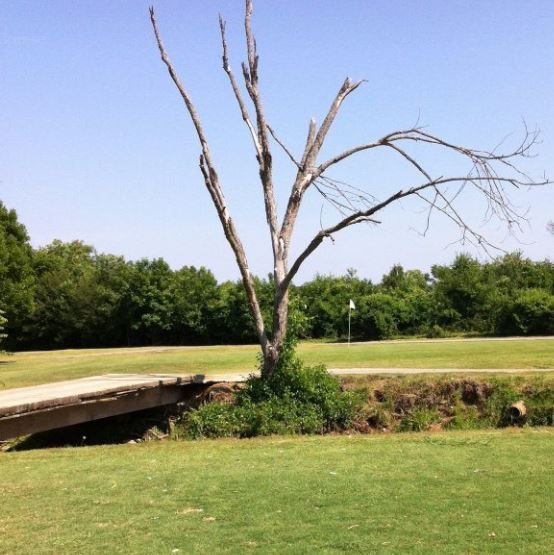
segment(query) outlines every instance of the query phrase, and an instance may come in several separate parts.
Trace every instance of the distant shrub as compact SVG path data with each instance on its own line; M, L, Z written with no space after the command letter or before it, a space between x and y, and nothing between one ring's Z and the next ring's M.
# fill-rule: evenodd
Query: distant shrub
M437 324L435 324L428 327L425 332L425 336L428 338L443 338L447 336L447 332L440 326Z
M513 300L506 300L503 305L498 314L495 333L506 335L539 335L554 334L554 295L542 289L529 289L521 291Z

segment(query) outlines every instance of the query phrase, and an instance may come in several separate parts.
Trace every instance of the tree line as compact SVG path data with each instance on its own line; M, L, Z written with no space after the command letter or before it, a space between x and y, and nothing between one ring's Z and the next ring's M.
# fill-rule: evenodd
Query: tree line
M8 350L127 346L162 344L185 345L247 343L256 342L257 337L241 281L218 282L210 270L187 265L174 271L162 258L129 261L120 256L99 253L91 246L80 241L64 242L56 240L44 247L33 249L24 225L18 221L16 211L7 209L0 201L0 337L5 334L4 345ZM353 299L356 305L351 324L353 340L368 340L415 334L435 337L455 333L498 335L554 334L554 263L548 260L534 262L517 252L482 263L467 254L458 254L450 265L434 265L429 274L395 265L377 284L360 277L351 269L344 276L318 275L304 284L292 286L290 319L293 330L302 338L340 340L347 335L349 299ZM254 279L264 318L270 330L274 285L272 276Z

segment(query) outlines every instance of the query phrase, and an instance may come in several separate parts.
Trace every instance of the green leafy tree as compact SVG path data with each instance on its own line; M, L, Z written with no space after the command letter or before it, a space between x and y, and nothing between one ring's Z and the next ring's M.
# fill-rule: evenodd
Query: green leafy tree
M433 292L434 309L432 318L436 324L455 330L465 331L474 330L482 332L487 331L488 315L486 311L487 302L490 292L490 288L495 286L491 277L487 280L481 264L469 255L459 254L450 266L432 266L432 274L435 281Z
M129 285L124 302L128 313L129 344L136 345L150 344L155 345L169 342L173 328L174 305L172 292L173 288L173 273L167 263L162 258L151 260L143 259L130 264Z
M35 306L31 319L31 333L33 344L44 348L93 346L95 336L99 331L101 323L97 317L98 304L94 260L94 248L79 241L66 243L56 240L35 252L34 263L36 279Z
M350 299L354 299L357 306L362 298L373 293L374 287L370 281L358 278L353 270L349 270L344 277L318 275L311 281L304 284L298 288L300 303L304 308L307 319L307 328L311 337L318 338L337 338L346 336L348 328L348 309ZM352 320L353 325L358 318L360 311L356 311ZM359 331L359 326L354 328Z
M130 326L127 303L132 273L131 265L123 257L106 254L97 254L93 256L94 272L94 286L91 292L93 296L95 305L94 318L98 325L91 332L91 340L98 346L117 346L129 344L128 330Z
M492 277L486 279L493 280L501 292L512 296L519 290L530 288L540 288L554 293L554 264L548 260L540 261L533 261L525 256L520 252L516 252L507 254L490 262L484 266L484 271Z
M217 281L211 271L203 267L198 269L193 266L186 266L174 273L171 288L173 311L173 341L180 344L211 343L211 325L218 307L219 294Z
M518 292L513 300L509 300L501 307L496 330L497 333L507 335L539 335L554 334L554 295L542 289L526 289Z
M250 343L256 340L256 335L252 320L249 313L246 301L246 295L242 286L239 282L226 281L220 284L218 290L218 298L211 312L210 323L211 333L218 343Z
M3 308L7 322L5 328L8 336L6 345L10 348L17 346L25 334L25 330L29 317L33 310L33 298L35 283L32 261L33 253L25 226L19 222L15 210L8 210L0 200L0 304Z
M398 333L398 314L400 310L399 305L402 301L389 294L378 292L358 301L356 318L353 321L353 333L355 337L361 337L372 340L387 339Z
M28 348L56 348L113 346L126 344L127 309L124 304L129 285L130 271L123 258L111 255L97 254L92 246L76 241L66 243L56 240L35 252L34 259L35 286L34 291L34 308L26 323L26 334L18 346Z
M432 292L430 276L418 270L404 270L401 265L395 265L382 279L380 288L382 292L395 297L396 302L388 305L394 307L393 316L398 334L425 332L429 327L429 321L432 310Z

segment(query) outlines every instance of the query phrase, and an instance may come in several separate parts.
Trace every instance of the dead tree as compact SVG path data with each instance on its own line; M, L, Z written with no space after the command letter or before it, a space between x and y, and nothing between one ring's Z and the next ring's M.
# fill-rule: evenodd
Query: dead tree
M274 264L273 275L275 289L271 330L266 329L244 247L229 212L202 123L189 94L176 72L162 42L154 11L150 7L150 18L161 57L184 102L196 131L201 149L199 164L203 179L215 207L226 238L232 248L242 279L264 359L262 377L270 377L276 368L287 330L290 284L303 263L325 239L351 226L365 222L379 224L376 216L392 204L408 197L415 197L427 207L426 230L433 212L438 212L451 220L461 230L461 240L487 247L491 245L477 230L471 227L456 207L456 200L464 189L471 187L486 201L488 216L500 218L511 229L521 224L523 218L509 201L508 188L544 184L549 180L535 181L516 167L518 160L528 156L531 148L537 141L537 133L526 130L518 148L505 153L475 149L449 142L418 127L395 131L375 140L348 149L325 160L320 160L320 151L343 103L363 82L346 78L336 94L321 124L311 119L302 155L296 157L268 124L260 92L258 77L259 58L251 24L253 7L252 0L247 0L244 21L247 61L242 64L243 90L230 65L224 20L220 18L223 69L227 75L242 118L251 137L257 162ZM366 191L356 189L329 177L326 172L352 156L375 149L388 149L413 168L414 183L405 185L383 199L378 199ZM316 190L339 211L340 215L335 225L321 228L295 259L289 265L289 249L301 205L307 191L312 188ZM422 143L432 148L455 153L470 164L470 171L461 175L434 176L409 151L411 143ZM284 151L297 170L284 215L280 220L277 213L273 183L272 140Z

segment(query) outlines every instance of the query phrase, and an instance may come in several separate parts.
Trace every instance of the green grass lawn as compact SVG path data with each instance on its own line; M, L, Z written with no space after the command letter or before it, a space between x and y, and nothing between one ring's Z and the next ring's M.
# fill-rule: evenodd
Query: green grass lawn
M545 429L376 436L340 436L163 443L34 451L0 454L0 554L74 555L250 553L299 554L381 553L448 554L518 553L543 555L554 551L554 476L552 469L554 431Z
M207 347L109 349L74 350L28 353L17 353L11 356L0 356L0 388L16 387L107 373L217 373L255 370L258 348L254 346L215 346ZM349 348L346 344L303 343L299 347L299 353L308 364L324 363L329 367L450 368L522 368L530 370L540 368L554 368L554 339L499 341L479 341L468 339L460 342L429 341L417 342L393 342L352 344Z

